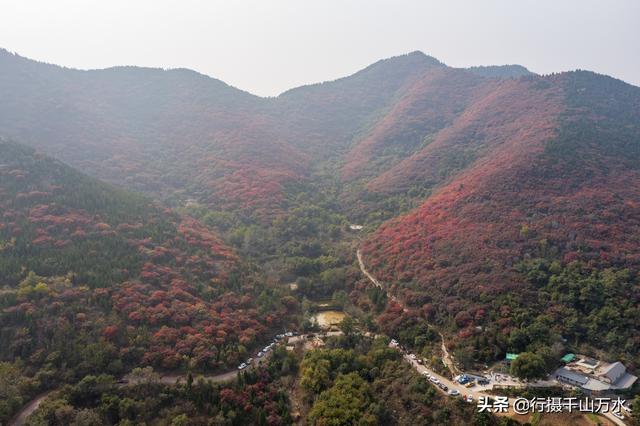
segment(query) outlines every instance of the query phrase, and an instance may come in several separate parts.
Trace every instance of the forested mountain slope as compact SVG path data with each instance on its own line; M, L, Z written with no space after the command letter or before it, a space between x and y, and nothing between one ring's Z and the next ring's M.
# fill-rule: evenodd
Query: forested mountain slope
M525 76L529 75L533 75L536 73L533 73L526 68L520 65L492 65L488 66L473 66L468 68L468 70L476 74L485 76L490 77L495 77L508 78Z
M293 144L310 153L314 159L320 160L328 157L338 161L349 147L356 140L389 109L393 108L396 102L418 82L434 73L439 74L448 67L435 59L420 52L413 52L408 54L379 61L352 75L333 81L291 89L274 99L271 106L277 120L281 121L285 131L295 136L291 140Z
M493 87L492 81L480 78L464 70L443 67L431 72L414 82L383 118L377 121L368 135L357 142L345 158L345 165L342 171L342 178L347 181L363 176L375 177L385 170L429 144L434 135L451 124L457 116L464 113L470 102L475 98L490 91Z
M279 185L282 181L303 175L305 170L305 156L280 140L270 120L264 117L263 105L265 100L230 87L219 81L188 70L169 70L123 67L92 71L72 70L36 62L2 51L0 55L0 91L3 101L0 107L0 134L36 147L94 176L163 198L200 198L205 201L212 197L237 207L233 202L256 203L262 200L261 193L267 193L270 201L277 205Z
M62 381L70 381L98 371L118 375L137 365L148 365L167 370L185 369L212 370L235 366L251 346L260 343L265 331L287 320L288 309L295 307L295 301L284 299L256 281L231 249L206 227L187 217L180 217L151 203L148 199L119 190L84 175L59 162L16 143L0 141L0 342L0 361L14 362L26 382L22 390L29 394ZM7 406L2 405L0 415L6 415ZM9 411L21 404L17 398Z
M436 137L431 144L370 185L376 189L392 191L409 181L432 182L447 155L465 159L466 164L419 207L406 215L383 225L363 246L365 260L376 276L396 289L401 297L429 320L446 326L457 335L453 345L462 359L487 361L506 351L521 352L565 342L591 345L634 364L639 362L640 332L640 282L638 276L640 236L640 89L604 76L582 71L549 76L505 81Z
M405 156L400 162L368 183L369 190L390 193L404 191L415 184L432 187L444 182L459 172L490 153L494 155L506 153L511 145L520 143L524 149L535 149L534 145L522 141L545 139L549 137L555 128L557 117L564 110L559 88L538 77L513 80L492 81L489 87L483 86L478 94L470 100L462 112L445 127L431 138L430 143L409 156Z
M347 180L361 176L374 177L420 147L424 139L447 125L464 110L467 100L486 83L494 80L463 70L455 70L419 52L380 61L350 76L334 81L292 89L275 98L259 98L192 71L123 67L86 71L74 70L33 61L1 50L0 58L0 134L36 147L94 176L173 203L195 200L218 210L241 212L257 217L272 219L291 205L297 191L316 177L315 173L328 163L333 174L345 163L344 175ZM378 157L373 164L367 162L373 155ZM389 123L399 118L397 126Z
M507 350L521 351L566 340L618 353L623 358L638 362L638 191L640 89L604 76L582 71L540 77L519 66L455 69L419 52L380 61L344 79L293 89L275 98L259 98L192 71L126 67L95 71L71 70L36 62L2 51L0 57L0 133L20 139L94 176L149 194L172 205L196 205L191 211L223 230L229 241L259 259L285 258L267 266L284 282L303 278L311 288L325 283L319 275L351 263L345 241L348 223L363 223L367 232L395 215L362 245L367 266L429 320L456 334L458 351L480 362L495 359ZM33 239L64 247L68 238L51 238L41 230Z

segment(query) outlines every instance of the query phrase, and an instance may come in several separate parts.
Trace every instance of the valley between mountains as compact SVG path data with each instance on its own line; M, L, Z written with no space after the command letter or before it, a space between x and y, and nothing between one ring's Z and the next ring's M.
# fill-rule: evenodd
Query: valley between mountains
M556 370L567 352L622 364L636 376L640 363L640 88L609 77L582 70L540 76L518 66L454 68L420 52L382 60L352 75L336 80L292 89L274 98L258 97L191 70L123 67L84 71L42 63L0 49L0 424L6 424L27 402L55 388L24 424L213 424L411 424L416 417L435 424L510 424L439 393L387 344L392 337L439 373L504 369L505 354L520 354L507 373L534 381ZM278 345L261 366L248 369L231 382L211 383L193 378L229 373L287 330L303 335L318 333L317 313L330 309L346 315L336 336L293 345ZM144 377L138 386L118 386L117 381L133 371ZM161 383L160 375L191 377L178 387ZM630 401L637 388L626 389Z

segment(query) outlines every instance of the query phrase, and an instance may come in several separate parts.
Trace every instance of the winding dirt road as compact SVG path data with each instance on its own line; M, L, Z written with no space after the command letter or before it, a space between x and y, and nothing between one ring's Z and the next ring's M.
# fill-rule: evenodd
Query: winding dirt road
M428 375L436 378L450 389L455 389L459 391L461 395L472 395L475 403L480 395L491 397L492 395L486 392L493 388L493 383L486 386L480 386L476 384L473 388L469 389L453 381L438 374L434 371L410 358L408 354L403 354L403 359L412 365L419 373ZM382 283L366 270L359 248L356 253L361 272L377 287L386 291L389 298L402 305L405 313L407 310L398 299L390 294L388 289L386 289ZM453 376L460 374L460 370L455 365L446 347L445 340L443 334L439 332L442 342L443 361ZM606 413L601 413L601 415L614 424L621 426L625 426L625 422L617 418L612 413L608 412ZM514 398L509 398L510 406L513 406Z
M30 415L34 412L49 395L57 390L52 390L39 395L24 406L13 418L8 424L10 426L23 426ZM201 377L208 381L217 382L222 382L229 381L236 378L239 372L235 370L232 371L213 376L194 376L194 381ZM175 385L187 381L187 375L164 375L160 377L160 383L170 385ZM133 385L136 383L125 383L121 386L128 386Z
M393 295L390 292L385 286L370 273L366 270L360 250L358 248L356 254L361 272L376 286L382 290L386 291L387 297L402 306L404 312L408 312L408 309ZM459 370L456 366L446 347L445 339L442 333L438 332L441 339L441 346L443 355L442 359L444 364L449 370L453 377L459 374Z
M374 285L383 290L385 290L385 289L381 282L380 282L372 275L366 270L362 257L361 251L358 249L356 253L359 264L361 271ZM388 290L387 293L388 295Z
M24 406L9 422L9 426L22 426L26 421L26 420L40 405L53 391L49 391L39 395Z
M26 404L8 423L9 426L23 426L28 418L41 404L52 393L59 389L55 389L39 395ZM201 378L212 382L219 383L234 380L238 375L240 371L236 369L216 375L193 375L194 382ZM160 383L168 385L177 385L186 382L188 376L184 374L169 374L160 376ZM260 364L266 360L271 352L270 350L264 357L257 360L254 365ZM121 387L135 385L135 382L126 382L120 384Z

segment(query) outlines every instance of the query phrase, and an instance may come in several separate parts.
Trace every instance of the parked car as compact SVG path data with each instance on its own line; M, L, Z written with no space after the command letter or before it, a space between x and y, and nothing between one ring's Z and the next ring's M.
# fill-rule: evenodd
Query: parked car
M438 386L444 391L446 392L450 389L447 386L442 383L441 382Z
M467 383L471 380L468 376L463 374L463 375L458 376L456 380L459 382L457 383L463 384L463 385Z
M246 368L248 366L246 365L248 364L242 363L238 366L238 370L242 370Z
M429 378L430 382L431 382L437 385L438 384L440 383L438 379L432 376L430 377Z
M470 393L469 395L467 395L465 399L466 401L467 402L472 403L473 401L473 397Z
M481 379L480 379L476 382L480 385L484 386L489 384L490 382L490 380L485 378Z
M455 389L452 389L448 391L448 394L451 396L456 396L460 395L460 392L459 391Z
M429 373L427 371L423 371L425 372L422 372L422 374L425 378L429 379L430 377Z
M466 388L471 388L475 386L475 383L472 381L470 381L468 382L464 385Z

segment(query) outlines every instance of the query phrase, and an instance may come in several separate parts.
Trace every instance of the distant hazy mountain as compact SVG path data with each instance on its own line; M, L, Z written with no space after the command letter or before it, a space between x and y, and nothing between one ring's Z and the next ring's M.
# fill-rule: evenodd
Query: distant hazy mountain
M353 75L339 80L293 89L275 98L259 98L192 71L121 67L92 71L79 71L33 61L0 50L0 94L4 101L0 107L0 134L37 147L94 176L169 200L195 199L233 209L246 209L270 215L287 205L287 183L304 182L319 162L328 158L347 163L345 176L375 175L416 148L422 138L446 125L453 115L463 112L467 89L485 84L485 79L461 70L454 70L419 52L380 61ZM421 112L429 124L418 124L426 128L410 129L412 141L399 140L387 143L394 152L392 158L362 167L357 145L367 144L372 130L387 113L420 96L413 108L431 108ZM446 107L439 102L451 102Z

